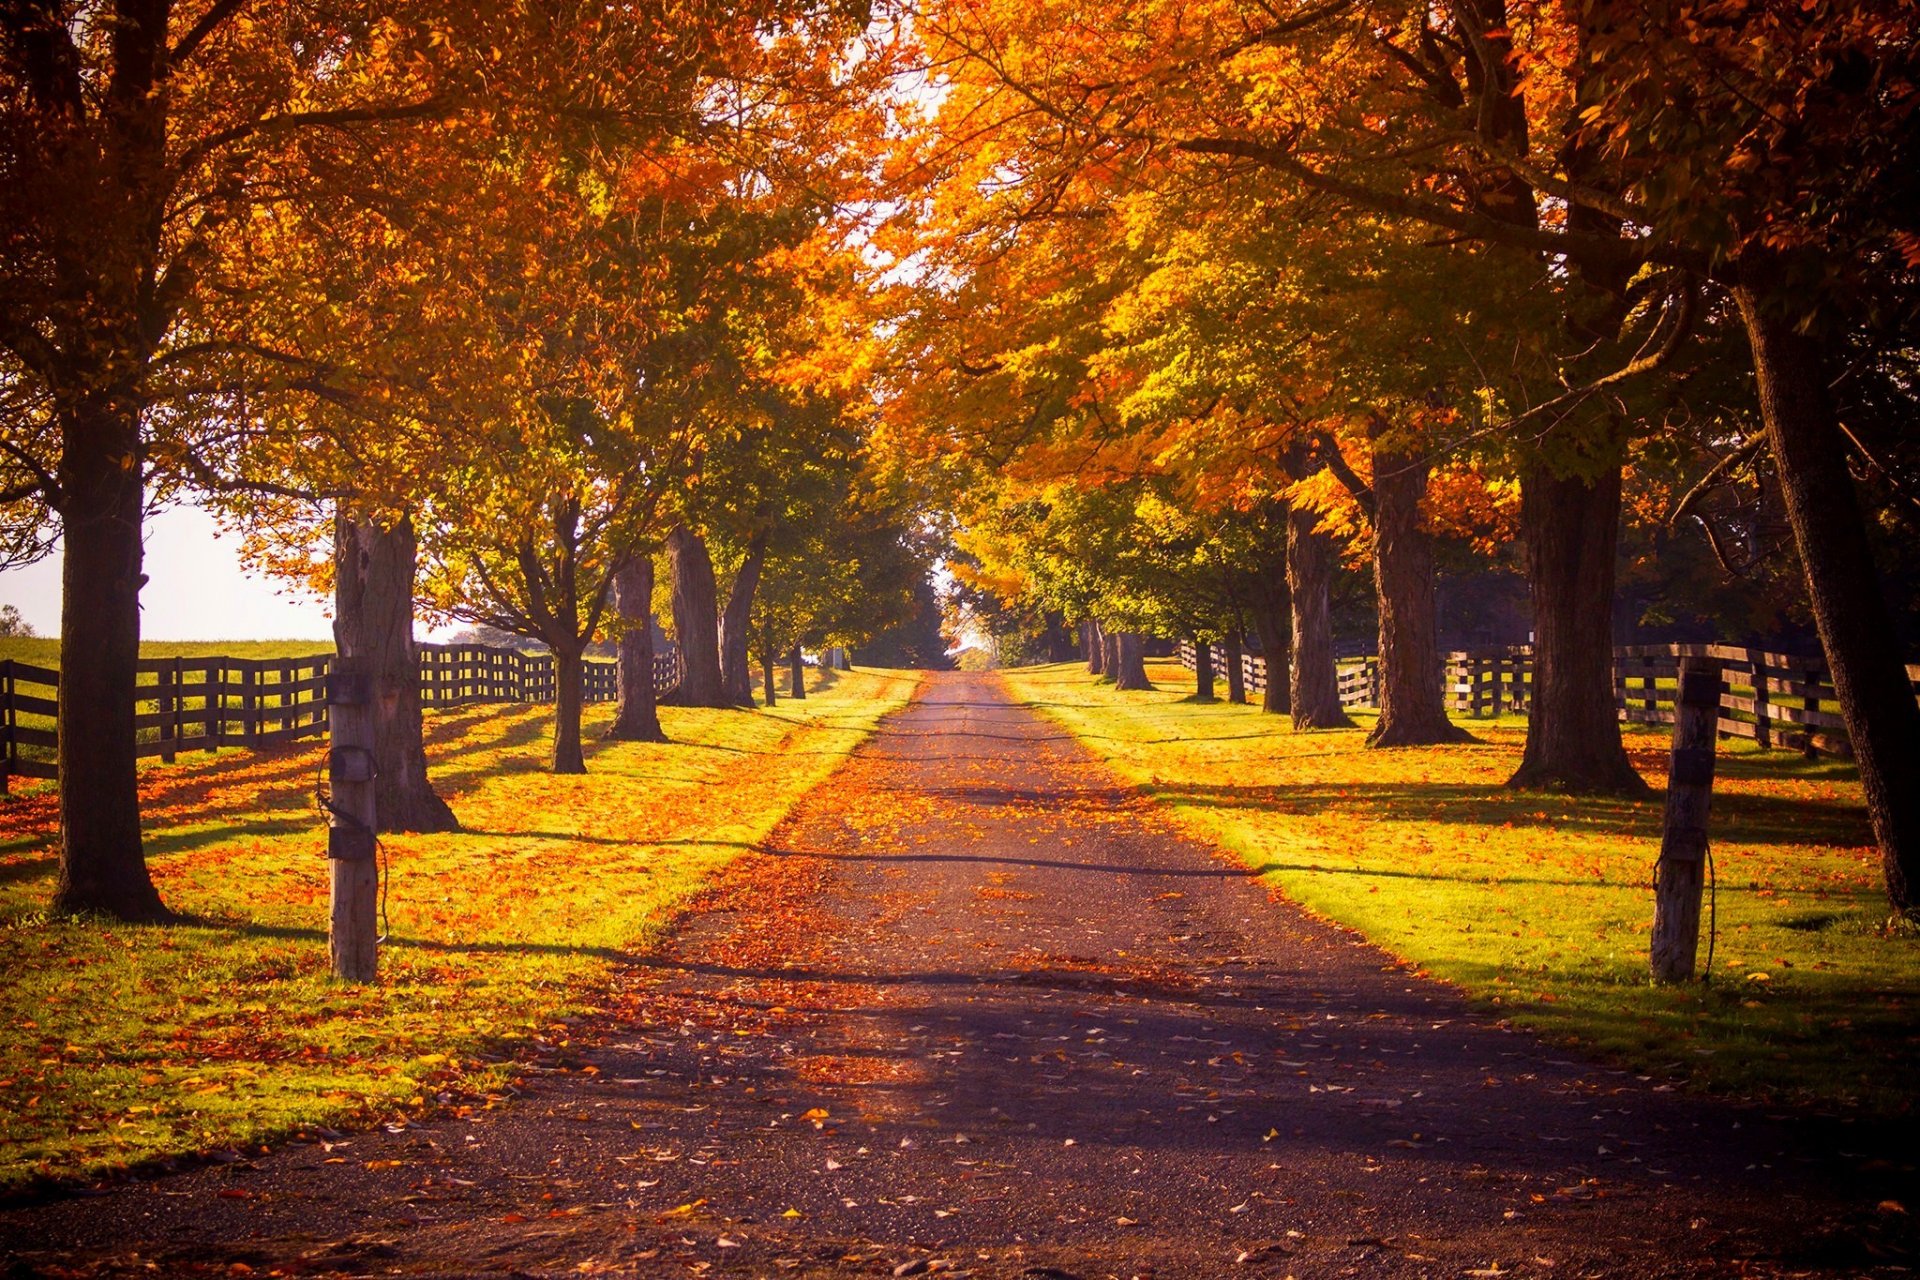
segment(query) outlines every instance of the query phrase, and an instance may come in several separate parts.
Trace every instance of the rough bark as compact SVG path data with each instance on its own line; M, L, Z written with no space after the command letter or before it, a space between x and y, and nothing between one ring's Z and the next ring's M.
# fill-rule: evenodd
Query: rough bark
M1256 635L1261 647L1266 673L1261 706L1264 712L1283 715L1289 712L1288 648L1292 612L1287 598L1284 564L1266 566L1255 582L1251 610Z
M731 584L726 604L720 616L718 636L722 684L732 705L753 707L750 637L752 603L762 574L768 534L763 530L752 535L742 563Z
M616 670L617 698L615 718L604 735L610 740L663 742L667 740L658 717L653 679L654 652L651 604L654 574L652 559L638 554L614 576L614 603L619 629Z
M805 671L802 646L795 642L789 653L789 696L795 699L802 699L806 698Z
M1244 641L1240 629L1236 627L1228 632L1224 642L1228 701L1234 704L1244 704L1246 700L1244 652Z
M1521 766L1509 781L1509 786L1634 796L1646 795L1650 789L1632 766L1622 745L1612 673L1612 616L1621 492L1621 468L1611 465L1593 479L1556 476L1537 466L1522 476L1521 520L1533 606L1535 636L1528 730Z
M1854 755L1893 910L1909 920L1920 914L1920 717L1886 607L1830 394L1828 374L1817 340L1797 332L1790 317L1775 312L1766 274L1756 270L1734 293L1752 347L1762 414L1819 632Z
M1374 575L1378 622L1379 716L1367 745L1381 748L1469 741L1472 736L1453 724L1446 713L1438 644L1432 541L1419 512L1428 484L1429 466L1403 455L1376 451L1373 460Z
M1113 680L1118 680L1120 671L1120 634L1116 628L1103 624L1100 629L1103 674Z
M169 916L144 863L136 770L135 691L140 638L139 592L145 581L141 532L144 499L137 411L130 396L104 396L63 420L60 511L64 546L60 684L57 715L61 844L53 907L56 912L101 912L126 920L159 920Z
M1195 660L1195 700L1202 702L1213 702L1217 700L1215 694L1216 679L1214 667L1213 647L1211 643L1203 640L1194 641Z
M1288 669L1290 709L1293 727L1298 730L1353 726L1340 703L1330 610L1330 587L1335 565L1335 547L1330 536L1318 530L1318 515L1296 506L1288 511L1287 570L1291 641Z
M1087 669L1090 674L1097 676L1105 674L1105 639L1102 629L1097 621L1090 619L1083 624L1083 631Z
M556 680L555 724L552 769L555 774L584 774L586 770L581 739L581 721L583 694L583 648L578 646L553 646Z
M731 705L723 683L719 655L717 591L711 559L703 539L684 525L676 526L667 538L672 586L672 610L677 641L683 661L681 679L667 698L679 706L724 708Z
M1138 632L1122 631L1115 634L1115 648L1114 687L1122 691L1142 691L1154 688L1145 671L1143 638Z
M344 509L336 515L334 541L336 617L333 630L340 657L363 660L372 679L375 765L374 799L378 830L389 832L446 832L460 829L454 813L429 783L419 685L419 659L413 635L413 612L417 551L413 524L405 515L386 529L377 521Z

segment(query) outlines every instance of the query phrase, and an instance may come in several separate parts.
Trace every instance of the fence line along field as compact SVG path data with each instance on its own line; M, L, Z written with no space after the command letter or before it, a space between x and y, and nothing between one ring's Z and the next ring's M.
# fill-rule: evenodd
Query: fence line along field
M1764 749L1778 741L1810 753L1851 754L1844 718L1837 712L1837 693L1824 660L1817 655L1777 653L1756 647L1719 644L1622 645L1614 649L1615 702L1624 723L1672 724L1679 664L1688 657L1710 658L1721 664L1719 734L1753 740ZM1533 659L1529 646L1513 646L1494 650L1454 651L1439 655L1445 708L1450 712L1477 718L1527 711L1530 701ZM1380 697L1380 662L1370 654L1338 660L1338 701L1347 709L1377 708ZM1259 692L1268 686L1267 662L1259 653L1240 656L1246 687ZM1180 664L1195 671L1199 655L1195 643L1183 640L1177 648ZM1907 676L1920 698L1920 665L1908 665ZM1216 667L1225 660L1214 653Z
M331 646L293 642L148 645L139 663L134 705L138 756L174 760L178 752L237 746L252 750L325 734L329 728L326 689L333 658ZM58 684L57 641L9 640L0 644L0 794L15 777L56 778ZM421 703L449 708L479 702L549 703L556 698L557 680L552 655L491 646L418 644ZM582 671L582 700L588 703L612 702L617 696L616 663L588 659ZM671 687L680 670L675 652L655 655L652 680L657 691ZM27 649L37 661L14 655L16 649Z

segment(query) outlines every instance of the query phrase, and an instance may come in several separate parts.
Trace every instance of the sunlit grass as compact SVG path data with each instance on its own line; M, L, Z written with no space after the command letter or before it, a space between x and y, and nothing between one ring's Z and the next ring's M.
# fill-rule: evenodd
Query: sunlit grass
M325 833L311 803L319 749L192 756L143 773L150 867L166 902L195 923L163 928L46 920L57 816L49 790L0 804L0 1185L83 1175L175 1153L256 1143L296 1129L431 1105L438 1095L487 1089L500 1081L489 1051L587 1007L611 963L652 943L675 910L719 868L756 843L912 690L910 673L815 673L815 696L757 712L663 709L670 745L607 743L597 737L612 708L588 709L588 775L556 778L542 770L550 744L550 707L479 706L428 715L433 775L467 829L455 835L388 836L390 936L376 987L342 987L327 978Z
M1507 791L1525 736L1521 717L1463 722L1483 741L1463 746L1376 751L1364 748L1364 728L1294 734L1282 719L1244 707L1190 703L1192 675L1169 663L1149 667L1159 692L1120 695L1075 664L1007 671L1005 681L1175 811L1195 833L1246 860L1289 897L1551 1036L1575 1040L1640 1069L1686 1078L1706 1088L1895 1112L1910 1110L1920 1051L1911 1013L1920 995L1920 943L1880 933L1887 909L1855 774L1846 764L1785 751L1758 753L1749 740L1724 741L1713 805L1718 931L1711 986L1655 990L1647 980L1647 950L1662 804ZM1626 737L1636 764L1657 789L1665 785L1667 732L1631 726Z

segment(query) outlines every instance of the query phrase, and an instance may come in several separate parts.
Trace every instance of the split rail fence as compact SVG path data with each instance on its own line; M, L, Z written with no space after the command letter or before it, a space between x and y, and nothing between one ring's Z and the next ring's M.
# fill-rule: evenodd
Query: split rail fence
M1622 721L1668 725L1674 722L1679 663L1683 657L1710 657L1723 663L1718 733L1752 739L1762 748L1780 746L1843 755L1851 753L1825 659L1715 643L1623 646L1614 650L1615 699ZM1443 690L1450 713L1477 718L1527 710L1533 660L1528 646L1512 648L1442 654ZM1338 662L1341 703L1351 708L1378 705L1379 669L1377 656L1367 655ZM1250 691L1265 690L1268 666L1261 655L1242 656L1245 683ZM1194 645L1182 642L1179 661L1190 670L1196 665ZM1909 684L1920 684L1920 666L1908 666Z
M174 761L179 751L212 751L231 746L260 749L328 733L326 680L333 654L281 659L250 659L220 656L140 659L134 710L138 756ZM478 703L541 703L554 701L558 687L553 656L487 646L418 644L421 700L426 707L449 708ZM58 671L17 660L0 660L0 794L13 777L56 778ZM586 702L611 702L617 697L616 663L589 659L583 667L583 697ZM678 650L654 656L653 682L657 692L672 686L680 676Z

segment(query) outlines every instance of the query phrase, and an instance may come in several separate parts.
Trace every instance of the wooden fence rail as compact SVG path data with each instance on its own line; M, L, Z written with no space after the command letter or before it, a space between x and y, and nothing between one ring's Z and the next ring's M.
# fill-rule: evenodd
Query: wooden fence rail
M140 659L134 713L138 756L174 761L178 752L236 746L259 749L327 733L329 726L325 689L333 654L281 659L249 659L219 656ZM420 699L426 707L447 708L476 703L536 703L553 701L557 685L553 656L485 646L420 644ZM0 660L0 794L13 777L56 778L58 671L17 660ZM588 660L583 674L583 697L586 702L610 702L617 697L615 662ZM677 650L655 655L653 677L656 692L670 687L680 675Z
M1624 722L1673 724L1679 667L1684 657L1718 661L1723 674L1718 734L1754 739L1761 748L1784 747L1849 755L1845 726L1823 657L1777 653L1757 648L1711 644L1620 646L1613 651L1616 704ZM1442 686L1450 713L1475 718L1525 711L1529 701L1532 657L1529 647L1442 654ZM1369 707L1378 705L1378 657L1365 655L1338 662L1339 688L1343 706ZM1260 655L1243 656L1249 689L1265 688L1266 662ZM1181 664L1192 670L1196 661L1192 643L1180 643ZM1920 685L1920 665L1907 667L1910 685Z

